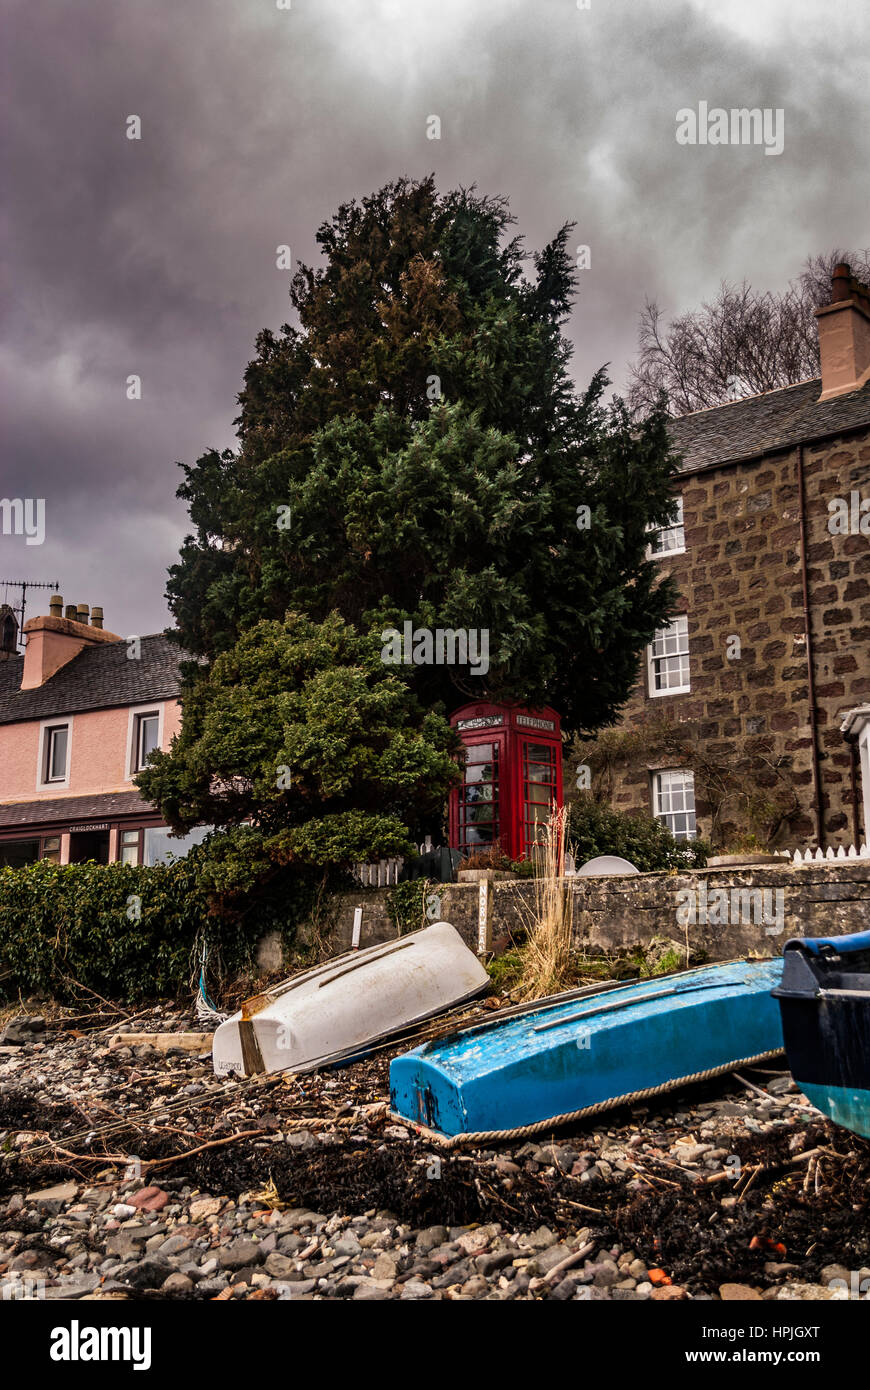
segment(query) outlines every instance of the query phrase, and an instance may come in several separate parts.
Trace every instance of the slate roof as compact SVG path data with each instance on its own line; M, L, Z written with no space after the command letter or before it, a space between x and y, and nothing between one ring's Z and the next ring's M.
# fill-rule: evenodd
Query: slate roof
M131 814L154 813L154 807L143 800L137 790L121 792L67 797L0 805L0 829L26 825L55 824L82 820L87 822L100 821Z
M763 453L792 447L802 442L843 432L862 426L870 427L870 382L861 389L820 403L821 378L675 418L668 427L675 450L683 454L682 470L686 471L759 457Z
M85 648L63 666L41 686L30 690L20 690L24 656L0 660L0 724L37 719L177 697L180 685L179 663L192 658L163 634L141 637L141 658L128 660L126 641L107 643Z

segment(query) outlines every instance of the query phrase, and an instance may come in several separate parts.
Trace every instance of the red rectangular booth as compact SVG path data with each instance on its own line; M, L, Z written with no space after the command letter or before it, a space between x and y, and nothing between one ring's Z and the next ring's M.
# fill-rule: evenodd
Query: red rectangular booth
M540 710L481 701L456 710L450 720L466 749L466 761L462 785L450 795L450 846L465 855L484 850L495 843L513 860L530 858L534 844L543 842L543 831L552 808L563 805L562 746L559 714L548 706Z

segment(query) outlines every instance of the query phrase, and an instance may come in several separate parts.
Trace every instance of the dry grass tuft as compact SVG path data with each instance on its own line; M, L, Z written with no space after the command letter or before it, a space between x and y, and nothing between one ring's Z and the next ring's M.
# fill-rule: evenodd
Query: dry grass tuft
M571 983L573 896L570 885L564 878L568 817L567 811L563 808L553 811L547 824L543 853L543 871L535 880L535 905L528 922L528 939L521 949L522 965L519 988L522 999L529 1000L541 998L567 988Z

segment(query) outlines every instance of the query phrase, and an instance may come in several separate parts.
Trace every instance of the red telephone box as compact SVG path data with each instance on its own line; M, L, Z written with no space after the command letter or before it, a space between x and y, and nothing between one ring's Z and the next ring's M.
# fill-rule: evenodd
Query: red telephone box
M456 710L449 721L458 733L467 752L462 786L452 792L450 800L450 846L465 855L496 844L514 860L530 858L534 844L543 842L543 831L552 808L563 805L561 717L549 706L539 710L479 701Z

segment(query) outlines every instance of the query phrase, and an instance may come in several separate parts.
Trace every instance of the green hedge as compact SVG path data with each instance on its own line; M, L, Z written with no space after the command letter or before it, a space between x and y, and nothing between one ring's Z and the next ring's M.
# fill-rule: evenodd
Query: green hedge
M43 861L18 869L0 868L0 994L13 999L20 993L47 992L58 998L75 998L75 983L108 997L136 1000L187 992L199 941L208 941L210 961L232 971L246 963L263 928L224 922L210 914L206 894L197 881L195 863L189 859L152 867L87 863L63 866Z
M689 869L704 867L711 847L703 840L677 841L665 825L648 815L622 812L597 802L590 796L582 796L573 801L570 806L569 837L578 868L585 862L600 855L616 855L631 861L640 872Z

